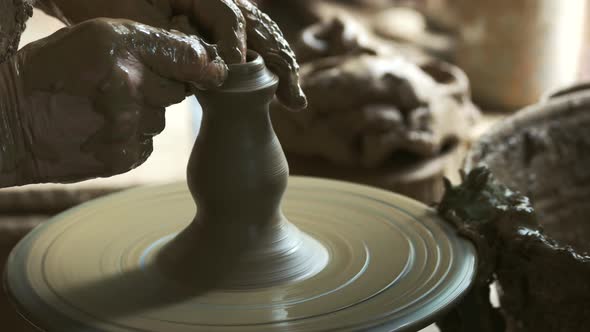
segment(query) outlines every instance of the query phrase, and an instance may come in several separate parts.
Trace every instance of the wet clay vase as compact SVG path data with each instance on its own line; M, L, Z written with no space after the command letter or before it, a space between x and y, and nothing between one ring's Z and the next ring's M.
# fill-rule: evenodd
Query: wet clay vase
M37 228L18 244L9 258L5 275L5 289L21 314L42 331L246 332L285 331L415 331L429 324L454 305L469 288L474 278L476 267L475 249L470 242L457 236L452 227L439 219L435 211L416 201L379 189L337 181L288 176L288 167L281 147L271 125L267 107L279 82L258 55L250 54L248 63L229 66L229 77L221 88L197 94L204 111L202 126L188 165L187 183L139 188L107 196L66 212Z
M590 325L590 227L590 141L590 91L587 83L565 88L550 94L537 104L526 108L497 125L472 148L466 161L465 171L470 172L481 166L487 167L495 178L510 189L496 190L486 197L494 197L499 202L505 202L504 211L488 217L496 230L492 233L483 231L479 227L476 236L495 244L488 257L496 257L488 262L482 257L482 266L488 264L498 283L502 311L507 331L585 331ZM486 181L485 176L470 182L481 188ZM514 200L513 189L530 198L530 202L523 197ZM514 213L510 212L510 205L514 206Z
M193 198L199 209L193 223L164 248L161 257L169 272L176 270L176 277L197 281L202 285L231 276L235 283L245 285L251 282L269 284L288 277L285 273L307 273L321 267L322 263L314 260L311 252L297 250L307 238L300 238L296 230L288 224L280 209L280 203L287 184L289 170L286 159L270 122L268 104L273 97L278 83L278 78L266 68L261 57L257 56L245 66L233 67L231 74L225 82L222 89L196 93L203 110L202 125L187 166L187 183ZM189 266L181 264L186 260L197 260L199 265ZM292 251L291 255L281 255L284 250ZM207 266L209 272L204 274L201 266ZM309 242L310 249L318 245ZM319 261L325 261L327 257L320 257ZM260 265L271 266L264 270Z

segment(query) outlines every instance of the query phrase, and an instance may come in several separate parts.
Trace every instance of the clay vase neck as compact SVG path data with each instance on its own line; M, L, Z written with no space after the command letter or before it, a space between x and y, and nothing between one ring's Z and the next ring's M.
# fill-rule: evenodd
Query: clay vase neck
M271 125L268 106L275 92L278 82L278 78L267 69L261 57L257 57L246 64L230 65L228 78L222 87L216 90L199 92L197 96L203 110L203 118L200 133L195 143L187 168L187 180L189 188L198 207L196 221L200 223L200 227L222 232L243 232L253 235L277 224L281 219L280 202L287 183L288 175L288 167L283 151Z
M272 284L278 282L303 278L319 271L327 261L327 254L316 241L303 234L284 217L279 206L288 181L288 167L284 153L272 127L269 114L269 104L274 95L278 82L277 77L268 70L260 56L252 55L254 59L247 64L229 65L229 75L224 85L217 89L199 92L197 97L203 109L203 117L200 132L190 157L187 169L187 180L190 191L197 205L197 214L192 223L167 245L163 248L160 261L167 273L172 273L178 278L202 285L224 281L224 287L254 287Z

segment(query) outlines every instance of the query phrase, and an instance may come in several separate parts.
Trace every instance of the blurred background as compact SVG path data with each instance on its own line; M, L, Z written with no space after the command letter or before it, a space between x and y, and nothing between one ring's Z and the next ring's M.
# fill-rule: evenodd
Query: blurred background
M590 75L590 4L585 0L494 0L342 0L338 1L300 0L258 0L259 5L277 21L301 58L304 88L315 89L306 79L321 78L326 67L345 72L345 63L370 57L362 66L357 64L352 75L378 87L381 77L362 75L372 71L372 63L405 61L403 68L417 68L418 74L408 74L396 64L384 73L408 83L420 106L405 109L395 100L383 107L383 100L366 100L338 114L350 114L352 122L368 123L361 129L344 125L325 114L336 111L321 107L311 99L308 115L282 115L281 110L273 109L273 120L295 174L329 177L369 184L405 194L430 204L441 197L443 176L458 182L458 171L468 147L499 120L528 105L533 104L549 92L588 79ZM184 102L169 108L166 114L166 130L154 139L154 153L145 164L126 174L69 185L36 185L0 190L0 266L14 244L34 226L56 213L94 197L133 186L184 181L187 161L200 124L201 110L195 98L188 98ZM21 46L51 34L63 26L61 22L36 10L21 41ZM310 146L322 139L334 141L331 151L315 150ZM432 81L430 90L424 92L418 81L424 77ZM346 158L332 154L340 147L347 153ZM422 113L416 129L409 124ZM339 84L326 79L328 90ZM394 95L402 84L397 84L389 92ZM386 157L370 159L375 153ZM404 126L390 119L398 117ZM418 143L417 135L428 143ZM433 326L426 331L437 331Z
M318 22L327 22L334 18L346 18L346 22L353 22L362 26L361 38L368 38L375 48L395 48L395 53L423 63L422 57L430 57L455 64L466 73L473 102L483 111L483 116L472 129L476 138L497 120L527 105L535 103L544 93L586 79L590 76L590 24L586 24L590 11L587 0L555 1L551 0L493 1L451 0L309 0L291 1L259 0L259 5L277 21L291 42L296 43L301 33ZM38 185L20 188L16 191L50 191L88 189L116 189L140 184L173 182L184 179L185 167L200 121L200 107L194 98L188 98L183 103L171 107L166 114L167 127L163 133L155 138L153 155L144 165L128 173L107 179L98 179L70 185ZM21 46L51 34L63 26L61 22L36 10L21 41ZM25 197L0 203L0 209L9 212L13 203L25 204ZM15 190L5 189L0 195L12 194Z

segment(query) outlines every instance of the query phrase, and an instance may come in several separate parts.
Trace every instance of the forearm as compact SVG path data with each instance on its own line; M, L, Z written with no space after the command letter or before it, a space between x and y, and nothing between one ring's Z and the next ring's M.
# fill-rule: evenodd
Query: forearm
M18 77L19 65L17 56L13 56L3 63L0 64L0 187L5 187L25 184L29 182L28 169L30 165L31 155L27 148L23 123L23 104L22 85Z

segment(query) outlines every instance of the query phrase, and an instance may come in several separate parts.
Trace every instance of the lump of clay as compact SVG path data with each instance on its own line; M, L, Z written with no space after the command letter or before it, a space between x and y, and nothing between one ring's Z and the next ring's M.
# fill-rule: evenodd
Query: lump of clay
M302 31L300 38L295 42L293 47L299 62L304 63L322 58L334 56L361 54L376 54L378 47L370 39L370 35L361 25L354 21L341 17L336 17L328 21L315 24Z
M590 322L590 255L576 251L571 247L557 242L545 233L528 198L498 182L486 167L477 167L468 174L461 185L453 187L449 184L438 209L441 216L455 226L459 232L473 241L478 249L478 277L474 286L463 302L437 323L443 332L450 331L456 332L467 331L497 332L512 331L520 332L531 331L541 332L558 331L570 332L587 330ZM493 308L489 302L489 284L496 281L499 287L501 310Z
M447 143L465 139L478 114L477 110L470 101L467 80L461 71L449 65L433 62L420 66L397 55L347 54L347 55L323 57L303 65L301 71L302 86L309 100L309 106L306 111L295 113L285 112L277 102L272 105L272 117L278 135L287 152L310 157L319 157L341 165L376 168L395 158L397 153L409 153L421 158L435 157Z

